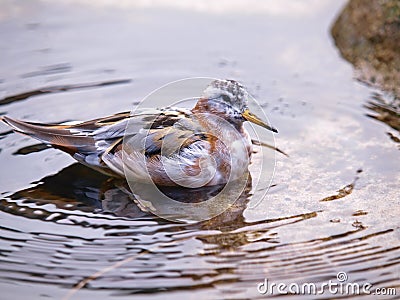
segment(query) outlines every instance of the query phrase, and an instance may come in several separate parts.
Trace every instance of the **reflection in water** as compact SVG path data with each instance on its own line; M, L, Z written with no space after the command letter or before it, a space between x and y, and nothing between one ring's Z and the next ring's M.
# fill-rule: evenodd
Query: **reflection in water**
M399 103L372 97L366 109L360 109L371 90L353 81L351 70L337 54L326 30L344 1L317 1L319 6L302 4L305 14L300 14L298 10L284 9L277 15L262 12L250 15L239 13L233 16L226 12L216 15L157 9L121 9L93 10L89 8L105 1L92 1L87 5L64 5L57 1L11 1L3 15L0 11L1 32L7 42L2 49L0 89L0 114L44 121L82 120L131 109L130 105L155 88L173 80L203 74L243 80L256 94L266 112L281 130L276 144L291 155L289 159L279 154L273 186L260 204L253 195L264 194L265 190L248 187L228 211L208 221L189 225L169 222L141 210L123 184L76 164L66 156L40 146L31 146L35 142L1 127L0 140L0 219L0 299L102 299L264 299L269 296L257 293L257 284L267 278L271 283L314 282L319 286L343 272L348 274L348 282L370 283L375 287L396 287L399 296L400 245L398 217L399 213L398 121ZM134 78L131 84L111 85L106 88L72 89L54 89L82 82L107 82L112 78ZM364 171L353 187L354 174L360 167ZM346 195L333 201L319 201L329 196ZM42 87L51 87L51 93L42 93ZM382 127L391 136L391 140L382 135ZM342 297L326 293L319 298ZM243 5L254 11L254 7L243 1ZM365 111L379 123L364 116ZM16 15L6 12L9 5ZM225 6L232 7L232 1L226 1ZM316 298L308 295L301 299Z
M57 222L78 211L85 212L91 212L95 215L110 215L118 218L141 219L152 219L162 224L166 221L154 215L141 209L125 181L103 175L80 164L76 163L64 169L55 175L49 176L39 180L36 186L19 191L10 196L10 200L2 199L1 210L26 217ZM190 225L176 224L180 228L194 229L196 228L229 231L241 228L247 224L243 215L250 196L252 180L248 180L247 185L234 204L221 214L209 220ZM185 203L191 202L196 203L206 200L223 190L223 186L213 186L204 188L192 189L181 189L170 187L161 187L162 192L177 201ZM286 219L310 218L317 215L312 213L269 221L280 221ZM61 209L65 214L56 213L57 217L53 215L55 211L59 212ZM266 223L263 221L251 223L252 225ZM48 207L50 203L53 207Z
M61 63L59 64L58 64L47 66L40 68L40 70L26 73L25 74L21 74L21 77L24 78L34 77L39 76L37 77L43 76L57 74L71 72L72 68L71 64L67 63Z
M24 147L19 149L15 152L12 154L17 155L26 155L32 153L39 152L46 149L50 148L50 146L46 144L42 143L37 143L39 144L36 144Z
M326 197L319 201L323 202L327 201L331 201L343 198L351 194L355 186L356 181L360 178L357 175L353 181L353 182L338 190L337 193L337 194ZM360 168L357 172L357 173L361 173L362 171Z
M127 217L134 218L141 217L148 214L141 211L134 202L129 192L129 188L124 182L98 173L79 164L73 164L54 175L41 179L38 184L34 187L19 191L10 196L11 199L19 203L20 207L28 203L34 203L39 207L48 204L53 204L55 208L70 211L72 212L76 210L114 215L118 217ZM44 219L50 217L51 211L47 212L44 210L42 214L38 215L24 209L23 216ZM59 218L63 217L60 214ZM56 219L52 218L53 222Z
M378 93L374 93L370 99L365 106L371 113L365 114L369 117L384 123L395 130L400 134L400 98L393 97L390 101ZM390 139L398 145L400 142L400 136L396 136L394 133L388 132L387 133Z
M370 110L372 114L367 114L367 116L382 122L386 124L400 133L400 99L394 97L391 101L387 100L378 93L374 93L371 98L367 103L365 107Z
M138 203L125 180L113 178L100 174L80 164L73 164L54 175L41 179L36 186L16 192L9 197L21 206L28 203L34 203L39 207L49 204L54 205L57 209L61 209L73 212L73 211L78 210L85 212L94 212L98 214L110 214L116 217L131 218L152 217L157 219L155 216L140 209ZM199 203L207 200L221 192L224 187L224 185L193 189L185 188L160 187L160 190L169 197L183 203ZM224 213L216 219L223 219L225 223L229 223L229 219L233 219L232 215L241 215L246 206L251 188L251 178L249 177L246 188L241 194L237 201ZM31 213L31 217L45 219L49 217L45 212L39 215ZM218 223L215 219L204 222L218 227ZM146 201L146 189L143 189L141 196ZM23 211L23 216L29 216L30 212L25 209ZM10 206L3 208L10 211ZM24 152L20 150L16 153Z
M366 277L371 278L383 268L386 270L385 281L376 282L377 285L389 285L396 280L395 266L400 263L397 259L392 259L400 247L376 243L370 244L371 240L392 234L392 229L365 234L361 233L367 229L358 221L354 223L351 230L329 236L297 242L286 241L278 232L287 228L295 228L299 222L312 222L322 211L258 221L249 221L244 217L248 201L251 196L251 180L237 201L227 211L212 219L195 224L174 224L142 211L136 204L125 183L109 178L78 164L74 164L55 175L44 178L34 187L22 190L1 201L0 209L14 215L23 215L26 223L27 218L49 222L57 226L61 232L47 233L33 232L28 236L24 233L8 233L10 229L3 226L4 237L13 236L6 251L2 251L3 265L2 278L7 281L16 278L29 282L38 282L61 285L66 288L61 296L71 300L84 289L113 291L113 295L123 296L171 291L187 288L194 289L213 288L212 298L224 298L230 295L254 298L258 296L254 285L265 278L275 278L283 282L310 280L318 285L333 278L338 271L347 271L356 281ZM27 253L34 253L34 261L24 259L24 267L18 267L18 262ZM101 228L105 233L97 237L90 232ZM186 198L204 194L196 191L190 196L185 189ZM74 226L87 229L75 232ZM169 189L168 193L180 193Z
M36 96L47 94L57 93L64 92L72 90L79 90L88 88L92 88L106 86L116 85L129 83L132 80L128 79L121 80L117 80L101 82L82 84L59 85L55 86L49 86L19 94L8 96L0 100L0 106L9 104L20 101L25 100L31 97ZM36 76L43 75L42 72L36 72L32 75L27 74L26 76Z

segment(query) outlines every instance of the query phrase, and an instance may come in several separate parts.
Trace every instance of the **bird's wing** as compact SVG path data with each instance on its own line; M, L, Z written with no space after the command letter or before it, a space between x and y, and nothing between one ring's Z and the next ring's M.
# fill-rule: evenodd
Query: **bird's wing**
M115 172L122 175L128 172L137 179L147 181L149 174L151 174L153 182L165 185L174 185L170 178L171 174L166 173L165 168L169 167L172 173L177 174L183 170L190 174L195 175L200 168L199 163L200 158L209 159L209 151L214 138L203 131L197 120L188 115L183 118L176 119L176 116L166 116L155 121L151 127L143 128L133 135L126 135L124 141L122 138L104 152L101 160L106 164ZM168 122L168 126L160 126L161 122ZM192 175L191 180L197 180ZM203 179L199 177L199 182Z
M4 115L1 120L11 127L17 132L28 135L54 147L68 153L80 162L99 171L112 175L121 175L121 172L109 172L109 166L102 159L103 154L116 146L122 142L128 122L136 122L140 128L148 128L156 130L168 127L172 125L178 120L185 117L188 111L171 108L166 108L162 109L151 109L139 111L132 115L130 112L124 112L102 118L76 123L72 125L68 124L46 124L22 121ZM136 135L135 131L129 134ZM129 127L134 129L134 126Z

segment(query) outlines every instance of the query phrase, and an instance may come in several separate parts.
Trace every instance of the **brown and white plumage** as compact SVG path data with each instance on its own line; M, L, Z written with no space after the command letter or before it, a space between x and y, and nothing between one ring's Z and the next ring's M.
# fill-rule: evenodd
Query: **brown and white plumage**
M242 125L247 120L271 130L276 131L247 110L247 93L243 86L232 80L216 80L209 85L200 99L192 110L187 110L171 107L159 109L151 109L138 112L133 115L127 112L71 125L55 124L44 124L21 121L3 115L2 120L16 131L28 135L54 147L68 153L79 162L108 175L123 177L127 175L141 181L152 181L158 185L196 187L226 183L231 177L235 178L235 171L242 172L247 166L251 151L251 143L245 130ZM132 122L139 125L132 132ZM242 149L238 143L244 145L246 150ZM133 145L143 145L138 148Z

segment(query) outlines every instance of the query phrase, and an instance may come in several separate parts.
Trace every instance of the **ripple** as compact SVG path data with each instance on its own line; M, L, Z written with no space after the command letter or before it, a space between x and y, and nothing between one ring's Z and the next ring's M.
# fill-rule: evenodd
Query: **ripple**
M324 27L341 4L334 0L306 23L302 18L274 17L267 22L264 14L226 16L203 13L186 15L174 10L114 10L94 11L85 6L66 5L48 1L44 4L25 2L15 14L6 13L1 23L5 40L4 58L1 62L6 78L2 77L0 107L4 108L0 114L41 121L88 119L128 109L150 90L171 80L201 73L212 74L217 69L227 76L240 79L258 94L260 103L281 132L276 137L277 148L291 156L277 155L276 169L271 188L262 202L252 195L266 191L246 190L231 209L211 220L189 225L165 221L140 209L121 183L72 162L70 158L31 141L10 131L0 133L1 188L0 193L0 279L3 298L106 299L114 298L129 299L266 299L257 290L257 284L265 279L277 283L315 283L319 286L336 278L337 272L347 272L348 282L371 283L375 287L399 287L400 250L399 227L399 170L398 163L399 133L398 100L388 98L354 82L351 71L336 53ZM161 49L158 43L170 40L164 29L178 33L179 38ZM90 41L91 52L83 51L79 41ZM135 73L135 86L117 78L130 78ZM199 35L192 35L197 28L202 28ZM333 298L328 292L319 298ZM42 40L49 33L55 38ZM213 25L209 32L203 24ZM149 36L148 43L138 42Z
M231 209L213 219L195 224L173 224L140 210L118 181L112 182L107 178L78 165L72 165L57 174L41 179L36 186L19 191L8 197L0 200L0 209L16 218L50 224L31 231L20 222L21 228L14 222L12 227L3 225L0 249L0 278L5 281L16 281L34 284L45 284L64 287L67 299L82 290L109 290L114 295L125 296L213 288L210 298L227 298L260 297L254 285L266 278L285 283L310 281L320 285L335 278L337 271L346 272L352 282L368 281L377 286L387 286L397 282L397 271L400 265L400 246L381 244L381 241L395 234L398 229L389 229L375 232L366 227L352 227L340 233L296 242L282 242L280 237L288 227L304 225L314 222L324 222L322 211L250 222L243 217L250 195L247 189ZM357 218L370 215L358 213ZM109 200L105 195L113 195ZM85 173L84 177L75 175Z

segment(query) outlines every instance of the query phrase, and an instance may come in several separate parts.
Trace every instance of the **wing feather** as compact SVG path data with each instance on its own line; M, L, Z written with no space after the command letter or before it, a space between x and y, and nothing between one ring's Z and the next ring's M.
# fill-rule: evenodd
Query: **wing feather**
M83 122L70 124L46 124L22 121L6 116L2 116L0 120L12 127L14 131L30 136L63 151L68 153L80 162L103 173L116 176L124 176L121 149L122 151L123 138L126 133L126 129L129 122L137 122L139 130L128 133L132 136L136 136L144 128L150 129L150 134L146 139L146 149L144 153L145 157L154 156L152 160L156 165L157 157L161 151L163 143L166 142L165 150L172 149L172 146L183 141L193 132L179 130L178 139L175 133L168 134L169 138L164 141L166 133L176 122L186 118L191 113L187 110L172 108L165 108L163 109L148 109L137 112L133 115L129 112L124 112L102 118L95 119ZM183 143L186 147L190 142Z

